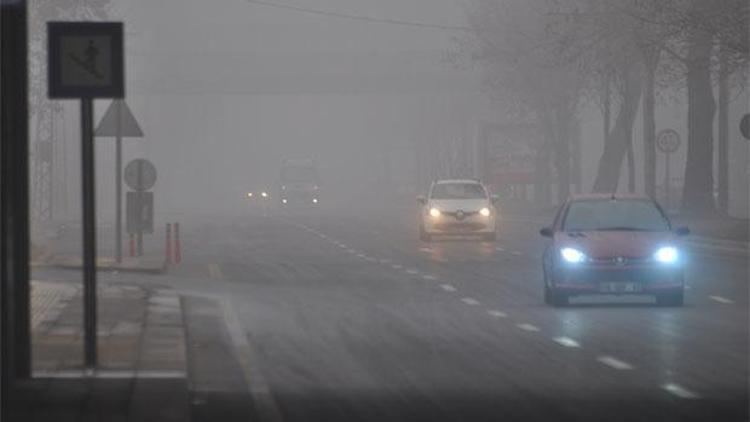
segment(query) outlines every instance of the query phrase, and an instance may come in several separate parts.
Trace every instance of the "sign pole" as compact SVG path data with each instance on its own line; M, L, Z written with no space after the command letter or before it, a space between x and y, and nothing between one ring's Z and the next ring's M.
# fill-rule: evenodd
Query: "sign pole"
M116 163L115 167L116 175L115 181L116 185L116 213L115 254L117 263L122 263L122 146L121 123L121 101L115 101L116 113Z
M137 233L137 253L139 257L143 255L143 238L142 229L143 228L139 227ZM140 187L142 185L143 177L143 162L138 160L137 167L137 183Z
M670 176L670 157L671 153L667 152L665 154L665 205L668 212L670 209L670 183L671 185Z
M82 145L81 149L82 177L83 256L84 313L83 317L84 327L84 366L91 370L95 369L97 362L97 341L96 336L97 332L96 275L96 225L95 202L95 151L93 133L93 98L81 98L81 127Z

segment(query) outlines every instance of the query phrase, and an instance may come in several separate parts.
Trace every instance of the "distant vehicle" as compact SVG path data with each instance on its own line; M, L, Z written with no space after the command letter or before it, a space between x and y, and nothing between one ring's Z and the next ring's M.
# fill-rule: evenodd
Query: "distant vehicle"
M559 208L552 227L540 229L540 234L551 239L544 252L543 259L544 283L544 299L547 304L558 306L566 306L571 296L596 294L617 295L654 295L660 306L681 306L684 301L684 264L678 237L689 234L689 230L683 227L673 230L668 219L656 202L649 198L635 195L594 194L574 196Z
M282 206L314 206L320 203L320 182L316 162L311 159L287 159L282 162L279 181L279 199Z
M498 198L490 195L483 184L476 180L460 180L441 180L433 183L427 197L422 196L418 197L418 201L422 206L420 228L420 239L424 241L430 241L434 235L464 235L469 234L481 236L483 239L492 241L496 240L496 218L497 212L494 205Z

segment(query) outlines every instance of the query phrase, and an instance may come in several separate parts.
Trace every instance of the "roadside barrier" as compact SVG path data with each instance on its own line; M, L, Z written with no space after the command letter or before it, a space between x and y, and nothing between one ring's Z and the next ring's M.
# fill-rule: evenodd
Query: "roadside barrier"
M181 255L180 229L180 223L174 223L174 239L175 243L174 248L174 263L179 264L182 258Z
M168 265L173 264L172 253L172 249L171 228L171 224L167 222L166 227L166 235L165 256L165 260Z

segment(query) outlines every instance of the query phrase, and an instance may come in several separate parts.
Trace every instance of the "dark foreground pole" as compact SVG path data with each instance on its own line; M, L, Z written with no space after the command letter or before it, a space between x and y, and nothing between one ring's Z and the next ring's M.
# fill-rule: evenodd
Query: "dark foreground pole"
M84 320L84 365L89 369L95 369L97 362L96 284L96 225L95 202L95 152L93 134L93 99L84 97L81 101L81 125L82 143L81 147L82 177L83 254Z

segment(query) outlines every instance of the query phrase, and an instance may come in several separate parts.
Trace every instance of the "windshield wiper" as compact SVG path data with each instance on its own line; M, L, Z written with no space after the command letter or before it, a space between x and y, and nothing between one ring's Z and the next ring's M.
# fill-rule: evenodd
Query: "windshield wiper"
M650 229L631 227L607 227L603 228L597 228L594 230L599 231L655 231L651 229Z

